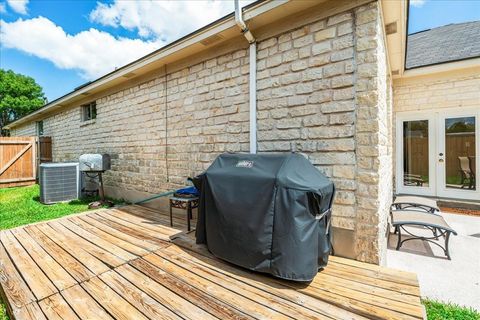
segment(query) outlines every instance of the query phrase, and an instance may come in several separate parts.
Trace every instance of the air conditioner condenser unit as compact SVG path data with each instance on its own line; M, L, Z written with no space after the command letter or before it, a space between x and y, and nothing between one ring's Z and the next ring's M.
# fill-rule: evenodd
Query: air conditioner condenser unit
M79 198L81 189L80 184L79 163L44 163L40 165L39 173L40 195L40 201L45 204L51 204L59 202L64 202L74 200Z

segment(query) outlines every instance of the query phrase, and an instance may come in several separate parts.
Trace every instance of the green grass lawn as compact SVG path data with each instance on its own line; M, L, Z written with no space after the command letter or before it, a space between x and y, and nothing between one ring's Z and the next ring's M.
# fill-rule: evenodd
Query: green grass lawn
M49 205L42 204L39 200L39 185L33 185L26 187L10 188L0 189L0 230L12 228L23 225L39 221L52 219L75 213L77 213L88 210L88 204L96 199L91 198L87 198L79 200L75 200L67 203L60 203ZM119 203L122 201L115 201L114 202Z
M427 299L422 300L422 302L425 306L428 320L480 320L480 313L475 310L471 308L463 307L456 304L448 303L444 303Z
M0 299L0 320L9 320L8 316L7 316L5 307L1 300L1 297Z

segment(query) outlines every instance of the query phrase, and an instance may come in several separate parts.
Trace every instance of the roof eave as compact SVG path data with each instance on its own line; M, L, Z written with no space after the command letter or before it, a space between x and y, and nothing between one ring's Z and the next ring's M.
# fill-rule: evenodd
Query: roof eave
M205 39L228 29L236 27L234 13L230 13L206 26L199 29L157 50L93 81L82 87L52 101L41 108L5 126L5 129L10 130L20 125L40 118L45 114L49 113L68 104L71 100L82 95L87 96L90 91L98 89L102 86L112 81L119 79L132 72L138 69L168 56L171 56L192 45L200 42ZM289 2L288 0L259 0L243 8L245 18L250 20L259 15L283 5Z
M401 77L404 70L404 60L406 49L407 19L408 13L407 14L408 5L408 1L394 1L382 0L381 5L384 27L384 31L386 39L386 44L388 56L389 67L393 78ZM387 25L395 24L396 31L389 34L387 32Z
M403 75L403 78L407 78L439 73L448 72L465 69L476 68L480 67L480 56L471 58L453 61L448 61L429 65L406 69Z

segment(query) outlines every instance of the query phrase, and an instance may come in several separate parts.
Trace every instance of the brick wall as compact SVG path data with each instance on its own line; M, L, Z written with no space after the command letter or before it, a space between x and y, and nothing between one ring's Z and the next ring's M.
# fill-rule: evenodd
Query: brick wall
M392 122L391 83L388 77L383 32L377 4L374 3L327 18L263 41L258 47L258 147L260 152L296 150L303 153L323 172L334 180L337 190L333 211L335 227L352 230L356 246L351 254L360 260L382 263L385 256L387 219L392 195L392 142L391 138Z
M35 136L36 134L36 123L34 122L32 122L27 124L16 128L10 132L11 136Z
M258 152L297 151L303 153L320 170L333 179L338 190L334 205L334 227L347 232L348 237L338 237L338 243L347 247L343 255L381 264L385 251L383 232L387 215L385 199L391 200L391 159L389 134L391 129L391 104L388 97L389 82L386 76L385 50L377 2L369 4L303 25L297 21L296 27L259 41L257 59L258 117ZM112 170L106 174L105 182L111 190L143 192L156 193L184 185L186 177L195 175L204 170L219 153L230 151L248 152L249 142L248 85L248 50L236 49L228 53L210 58L173 72L161 70L152 80L97 99L97 119L87 124L80 122L80 109L75 107L44 120L44 133L53 138L55 161L76 160L81 153L94 152L112 154Z
M408 78L395 81L394 86L394 104L396 112L458 107L479 107L480 101L480 67L465 71L465 70L427 77Z
M299 28L269 39L258 45L258 148L260 152L296 150L306 155L314 165L335 181L337 188L334 211L334 226L353 230L355 221L355 184L354 180L355 162L355 153L354 122L355 118L354 83L354 66L353 17L352 12L346 12Z
M153 193L158 193L185 185L187 177L195 175L206 169L216 155L223 152L248 151L248 58L244 49L220 56L180 70L157 78L96 100L97 104L97 117L94 121L81 122L80 108L74 108L44 120L44 135L53 137L53 153L54 161L68 161L77 159L81 153L109 153L112 157L112 170L105 173L105 184L116 189ZM165 112L169 120L165 122Z

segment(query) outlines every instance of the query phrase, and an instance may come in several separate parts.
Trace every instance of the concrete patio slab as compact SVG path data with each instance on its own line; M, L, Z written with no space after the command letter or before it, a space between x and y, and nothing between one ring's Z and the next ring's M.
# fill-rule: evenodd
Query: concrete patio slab
M386 266L417 273L422 297L426 297L446 302L451 302L470 307L480 310L480 217L445 213L441 214L452 228L458 232L458 236L452 236L450 240L450 250L451 260L446 259L442 250L436 246L425 241L415 240L405 242L399 251L395 251L397 236L393 234L390 235ZM410 230L420 234L431 235L430 231L411 228ZM443 238L439 243L443 246Z

